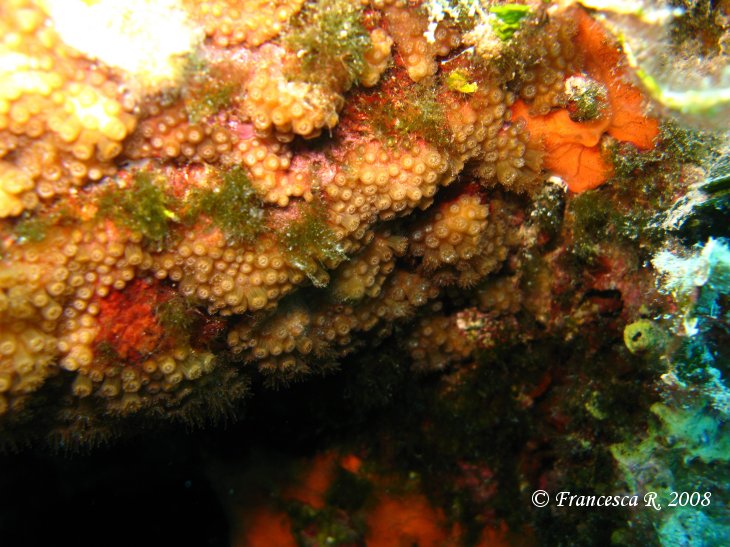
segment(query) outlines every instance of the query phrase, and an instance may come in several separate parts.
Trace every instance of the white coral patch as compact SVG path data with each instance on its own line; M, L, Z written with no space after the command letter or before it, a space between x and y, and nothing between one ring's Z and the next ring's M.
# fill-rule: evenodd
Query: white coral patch
M137 77L144 86L151 86L174 79L178 69L180 56L190 52L203 38L202 30L194 27L177 0L46 0L45 5L56 30L65 43L92 58L97 59L108 65L119 68Z

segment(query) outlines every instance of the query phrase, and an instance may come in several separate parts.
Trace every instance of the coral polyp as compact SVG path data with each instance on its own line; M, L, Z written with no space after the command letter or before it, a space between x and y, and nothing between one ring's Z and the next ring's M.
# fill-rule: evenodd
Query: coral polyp
M492 8L501 47L489 49L488 38L462 18L441 17L435 26L426 9L400 1L354 4L340 0L308 2L183 2L175 8L191 34L191 46L164 84L106 62L109 52L64 42L66 17L41 2L14 0L2 9L4 78L0 107L0 213L3 218L2 326L3 422L22 422L27 403L52 385L68 394L52 405L60 417L81 398L92 401L96 417L161 413L161 405L184 404L207 375L253 375L257 369L279 384L321 369L357 348L365 336L378 338L452 287L472 287L490 278L527 241L520 227L525 198L539 192L546 177L542 156L551 153L510 110L519 96L532 117L567 107L564 81L585 67L595 79L604 74L583 64L593 53L575 51L576 18L590 18L579 8ZM132 20L142 28L154 10L154 2L142 2ZM453 340L436 341L462 356L470 345ZM416 327L422 333L445 328L445 319ZM211 335L180 334L180 327L210 330ZM612 103L612 117L620 116L621 105Z
M147 431L174 436L180 422L191 435L224 435L213 428L191 433L191 427L224 420L237 429L235 459L282 443L299 456L317 451L311 470L290 489L283 483L297 474L275 458L277 479L249 489L259 463L216 486L229 515L241 515L240 544L291 545L525 545L600 544L727 545L729 415L728 342L730 142L725 125L730 9L727 1L469 0L7 0L0 2L0 452L9 448L89 449L117 438L154 443ZM563 489L581 500L615 498L686 491L712 503L662 511L556 506ZM199 448L208 477L227 473L213 455L222 448L206 441ZM530 496L537 489L551 493L550 507L538 507Z

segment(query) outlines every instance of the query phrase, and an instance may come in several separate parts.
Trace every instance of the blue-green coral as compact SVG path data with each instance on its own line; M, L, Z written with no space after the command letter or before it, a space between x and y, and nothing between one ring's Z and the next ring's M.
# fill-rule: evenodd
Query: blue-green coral
M730 249L725 241L711 239L698 249L683 256L667 251L658 254L652 262L660 275L661 289L673 296L679 306L676 317L674 349L663 356L662 362L668 363L668 368L659 384L664 399L650 408L656 417L642 441L630 440L612 446L612 452L630 489L635 492L657 491L665 506L663 512L651 511L642 516L657 532L657 538L662 546L689 545L713 546L730 544L727 484L730 480L730 396L726 376L730 370L730 353L723 343L730 317L727 296L730 292ZM666 506L677 496L672 492L698 492L705 503L678 503L672 507Z
M688 334L692 335L698 332L697 322L702 315L712 317L719 312L719 299L730 292L730 249L726 243L720 240L710 239L699 251L686 257L679 256L669 251L660 252L652 262L662 277L662 289L673 296L681 306L683 313L683 322Z

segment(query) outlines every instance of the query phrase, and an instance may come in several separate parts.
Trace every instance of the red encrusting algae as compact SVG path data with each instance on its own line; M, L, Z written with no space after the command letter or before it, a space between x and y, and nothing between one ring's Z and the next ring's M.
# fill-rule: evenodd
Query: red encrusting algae
M286 499L294 500L308 505L316 509L322 509L325 505L325 496L328 489L331 485L334 478L336 453L327 452L316 456L300 481L284 492L283 497Z
M119 357L135 361L145 357L157 349L165 334L155 315L155 307L163 298L160 288L143 280L137 280L122 291L115 291L99 301L99 320L100 330L96 340L98 344L105 344L112 348Z
M384 494L368 517L369 532L366 538L366 545L373 547L399 547L405 545L418 545L424 547L433 547L458 543L459 529L456 525L448 531L444 516L440 510L434 508L422 494L409 494L399 497Z
M251 514L244 514L241 519L244 532L233 539L232 546L237 547L295 547L297 544L291 532L291 523L289 517L284 513L275 511L265 506L260 506Z
M465 532L459 524L451 524L441 509L433 505L423 493L409 486L405 491L398 478L364 469L364 462L359 456L352 454L339 455L335 452L330 451L316 455L310 460L300 462L305 465L293 484L284 488L280 500L286 505L299 503L317 511L328 511L327 496L336 479L338 470L348 472L369 483L374 487L367 502L363 505L360 517L365 525L363 543L369 547L400 547L404 545L418 545L422 547L438 547L461 544ZM232 544L238 546L265 546L273 545L284 547L297 545L295 523L276 500L234 510L241 528L236 531ZM510 545L508 526L501 521L484 527L477 545L485 547ZM316 527L307 533L316 533Z

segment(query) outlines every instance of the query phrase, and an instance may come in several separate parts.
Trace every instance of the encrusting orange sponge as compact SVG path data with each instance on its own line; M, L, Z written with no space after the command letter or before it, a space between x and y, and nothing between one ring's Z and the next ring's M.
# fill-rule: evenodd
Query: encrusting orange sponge
M589 16L583 9L574 8L574 16L578 29L576 44L584 55L584 74L606 87L606 103L597 119L579 122L572 120L569 109L561 109L542 116L531 115L527 104L520 100L512 106L512 119L524 118L532 138L541 140L546 152L544 166L563 178L571 191L577 193L598 187L611 177L613 168L603 157L598 146L602 137L605 133L618 140L632 143L642 150L650 149L659 132L658 120L646 116L644 97L639 90L628 82L627 73L622 67L622 54L615 41L600 24Z

